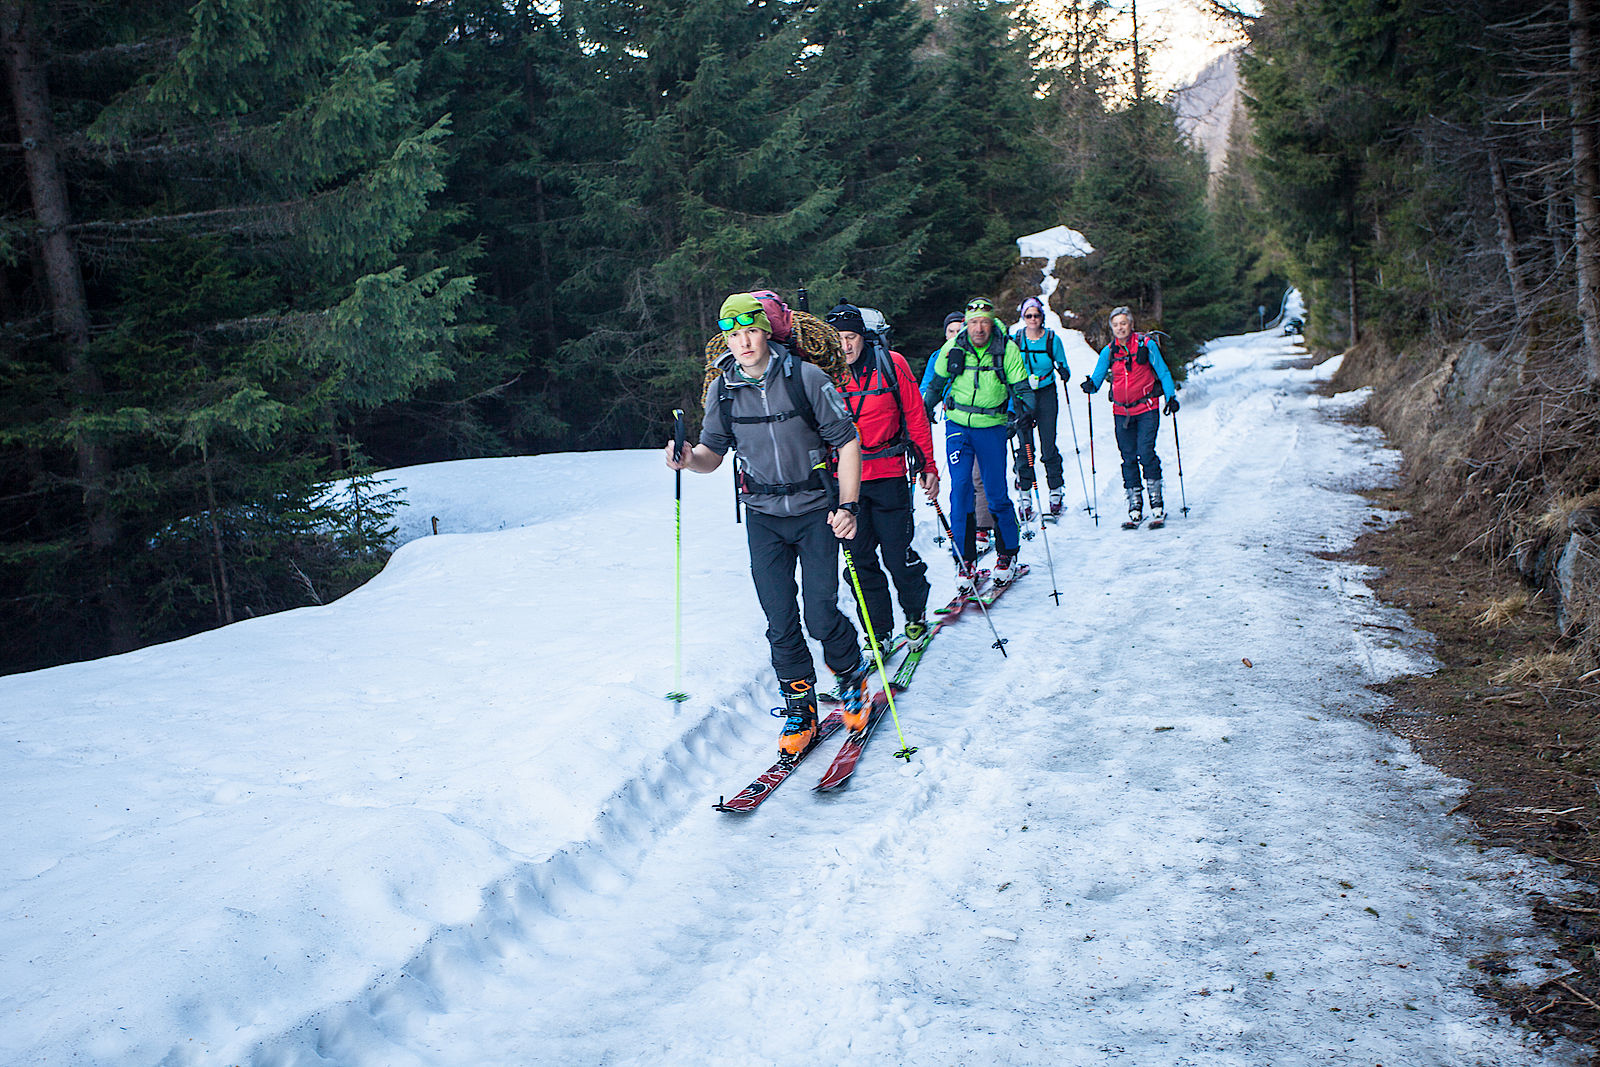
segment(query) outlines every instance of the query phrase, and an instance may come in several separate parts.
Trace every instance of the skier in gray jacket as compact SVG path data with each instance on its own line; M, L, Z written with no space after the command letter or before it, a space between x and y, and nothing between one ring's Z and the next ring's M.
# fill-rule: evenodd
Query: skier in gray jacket
M799 564L805 628L821 644L825 661L837 677L846 727L853 731L866 723L868 665L861 652L856 631L838 607L838 544L855 535L861 468L860 443L846 406L825 372L771 340L772 326L760 302L748 293L737 293L723 302L718 323L730 348L708 390L699 443L674 456L670 442L665 449L668 468L706 473L719 469L729 449L737 446L736 483L747 514L746 526L752 578L766 618L771 660L789 712L779 741L780 757L794 757L805 751L817 734L816 673L801 627L801 612L796 600L795 566ZM837 490L830 485L829 451L837 449Z

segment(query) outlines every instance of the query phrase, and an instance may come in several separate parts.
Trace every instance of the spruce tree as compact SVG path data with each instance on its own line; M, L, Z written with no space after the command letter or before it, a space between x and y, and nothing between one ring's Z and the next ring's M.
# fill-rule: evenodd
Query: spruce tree
M105 651L338 593L353 579L337 544L355 517L319 488L330 475L362 475L362 454L349 435L354 418L451 375L457 315L471 280L407 258L406 249L440 182L446 119L415 106L417 65L398 60L385 4L266 0L50 8L14 0L3 9L8 43L26 42L45 91L36 92L14 46L6 113L22 125L37 119L40 98L54 130L57 179L30 165L33 210L8 224L6 360L22 369L29 388L0 412L0 471L21 504L0 548L0 587L9 604L11 667L32 666ZM66 238L68 256L27 239L41 221ZM49 308L46 359L27 333ZM43 264L50 287L33 283Z
M1108 114L1097 131L1096 151L1074 190L1070 213L1096 250L1093 270L1109 301L1134 307L1141 329L1159 330L1171 337L1163 349L1175 370L1194 355L1199 345L1236 320L1238 294L1231 288L1228 265L1218 249L1206 203L1207 173L1203 154L1183 140L1168 107L1145 100Z

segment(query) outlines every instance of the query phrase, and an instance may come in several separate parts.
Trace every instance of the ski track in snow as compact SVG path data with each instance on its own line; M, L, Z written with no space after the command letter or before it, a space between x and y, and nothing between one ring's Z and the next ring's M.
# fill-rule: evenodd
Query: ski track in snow
M823 796L809 791L838 743L827 744L752 816L725 816L709 806L759 772L774 750L773 687L748 579L733 603L695 605L685 639L691 657L722 657L718 672L691 671L692 702L669 712L648 692L662 657L626 647L596 649L592 670L619 673L659 744L624 757L632 768L583 830L581 814L559 821L567 837L486 844L454 877L491 872L479 903L427 928L419 950L366 968L365 986L307 1011L245 1018L197 1000L189 1024L209 1045L145 1043L138 1062L314 1065L895 1063L908 1064L1517 1064L1586 1062L1575 1046L1547 1046L1496 1020L1466 960L1499 950L1519 964L1540 945L1520 891L1557 886L1556 872L1511 852L1475 847L1468 823L1446 814L1462 789L1361 716L1379 703L1364 685L1425 663L1428 638L1370 596L1361 567L1321 556L1347 548L1365 523L1388 521L1355 492L1392 476L1398 461L1372 431L1332 418L1352 401L1313 396L1316 373L1284 366L1298 340L1255 335L1215 342L1183 394L1184 489L1165 419L1160 443L1170 520L1164 530L1120 531L1122 497L1108 404L1096 397L1099 528L1079 505L1069 429L1062 427L1069 510L1047 530L1063 605L1052 603L1043 541L1024 544L1033 571L991 613L1010 654L1002 659L977 612L943 630L898 708L913 758L894 760L895 724L885 721L847 789ZM941 604L954 583L923 506L917 533ZM575 706L551 728L582 732L584 685L564 682ZM32 1050L82 1049L88 1063L117 1058L65 1037ZM466 653L432 678L439 689L475 663ZM695 507L728 508L726 494L699 485ZM602 509L557 525L577 540ZM449 566L408 548L397 566ZM621 640L659 640L654 624L622 630ZM659 587L630 611L663 611ZM717 544L742 551L742 531L722 531ZM252 862L294 864L291 848ZM468 822L461 808L441 804L440 817ZM706 682L745 678L711 696Z
M539 1062L1255 1063L1514 1062L1514 1039L1481 1026L1460 957L1474 913L1515 929L1515 910L1452 820L1434 821L1458 794L1455 784L1409 760L1404 745L1364 724L1362 681L1407 668L1407 653L1382 666L1358 629L1381 613L1352 599L1344 565L1308 556L1350 544L1292 516L1333 512L1342 531L1372 510L1347 490L1390 474L1395 457L1372 451L1357 471L1320 458L1365 431L1325 420L1308 400L1309 373L1204 407L1204 391L1233 381L1214 367L1185 409L1213 422L1189 460L1196 509L1163 532L1086 531L1087 516L1053 527L1067 608L1043 600L1044 566L992 614L1011 655L998 659L976 614L947 630L900 704L918 752L906 766L891 761L892 723L846 794L821 798L805 792L825 762L815 757L754 817L724 817L705 808L719 788L731 793L773 731L758 715L764 679L684 740L658 778L615 799L590 842L501 888L484 920L436 939L399 982L311 1026L346 1038L315 1053L339 1062L452 1062L451 1049L488 1046ZM1169 609L1167 594L1198 582L1214 586L1197 619ZM556 977L573 968L615 976L609 997ZM1114 630L1120 641L1072 652L1074 635ZM1364 906L1378 895L1405 908L1386 917ZM1267 768L1302 779L1287 799ZM1379 871L1347 858L1383 854Z

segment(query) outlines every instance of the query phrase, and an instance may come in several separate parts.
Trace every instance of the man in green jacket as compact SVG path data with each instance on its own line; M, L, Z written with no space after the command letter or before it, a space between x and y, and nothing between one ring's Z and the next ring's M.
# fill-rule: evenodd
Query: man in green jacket
M1034 418L1033 398L1024 357L996 318L993 301L977 297L967 304L964 329L942 347L935 358L934 375L923 393L923 403L930 412L942 401L946 412L946 453L950 478L952 531L962 557L958 587L968 593L977 585L974 509L977 496L969 473L974 464L979 469L989 509L994 516L998 541L996 563L990 575L996 585L1007 585L1014 576L1020 538L1017 518L1008 490L1007 440L1011 430L1031 430Z

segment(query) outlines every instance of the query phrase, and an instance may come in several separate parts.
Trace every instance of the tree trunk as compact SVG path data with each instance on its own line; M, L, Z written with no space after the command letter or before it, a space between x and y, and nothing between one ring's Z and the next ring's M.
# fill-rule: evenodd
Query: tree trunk
M57 155L44 61L34 34L34 4L29 0L0 0L0 59L4 64L20 137L32 208L40 233L40 247L54 330L64 353L70 388L82 407L93 406L104 390L88 355L90 319L81 269L69 226L71 222L66 183ZM117 526L106 490L111 462L105 445L89 432L78 435L74 464L82 488L91 550L102 579L100 594L111 651L125 651L137 645L137 634L131 603L112 571L111 553L118 540Z
M1132 0L1130 8L1130 18L1132 26L1133 80L1134 101L1141 102L1144 98L1144 64L1140 49L1138 29L1137 0Z
M1349 342L1352 346L1360 341L1360 313L1359 309L1357 259L1355 250L1352 246L1348 254L1347 271L1349 330Z
M75 378L93 377L82 356L89 339L89 319L80 266L68 227L71 221L67 200L67 191L56 152L45 75L30 23L31 5L20 0L0 0L0 44L4 49L7 76L20 135L33 210L38 226L55 331L68 345Z
M1524 281L1518 246L1519 238L1511 211L1511 205L1502 158L1492 141L1487 141L1488 162L1499 238L1504 265L1508 278L1514 314L1520 320L1528 314L1529 304Z
M1600 382L1600 168L1596 140L1595 78L1600 77L1594 59L1590 0L1569 0L1572 140L1572 156L1574 168L1574 241L1578 311L1582 323L1588 380L1592 383Z
M202 445L201 451L207 498L208 516L215 566L219 584L221 615L224 624L231 624L234 620L230 585L217 516L219 509L208 448Z

